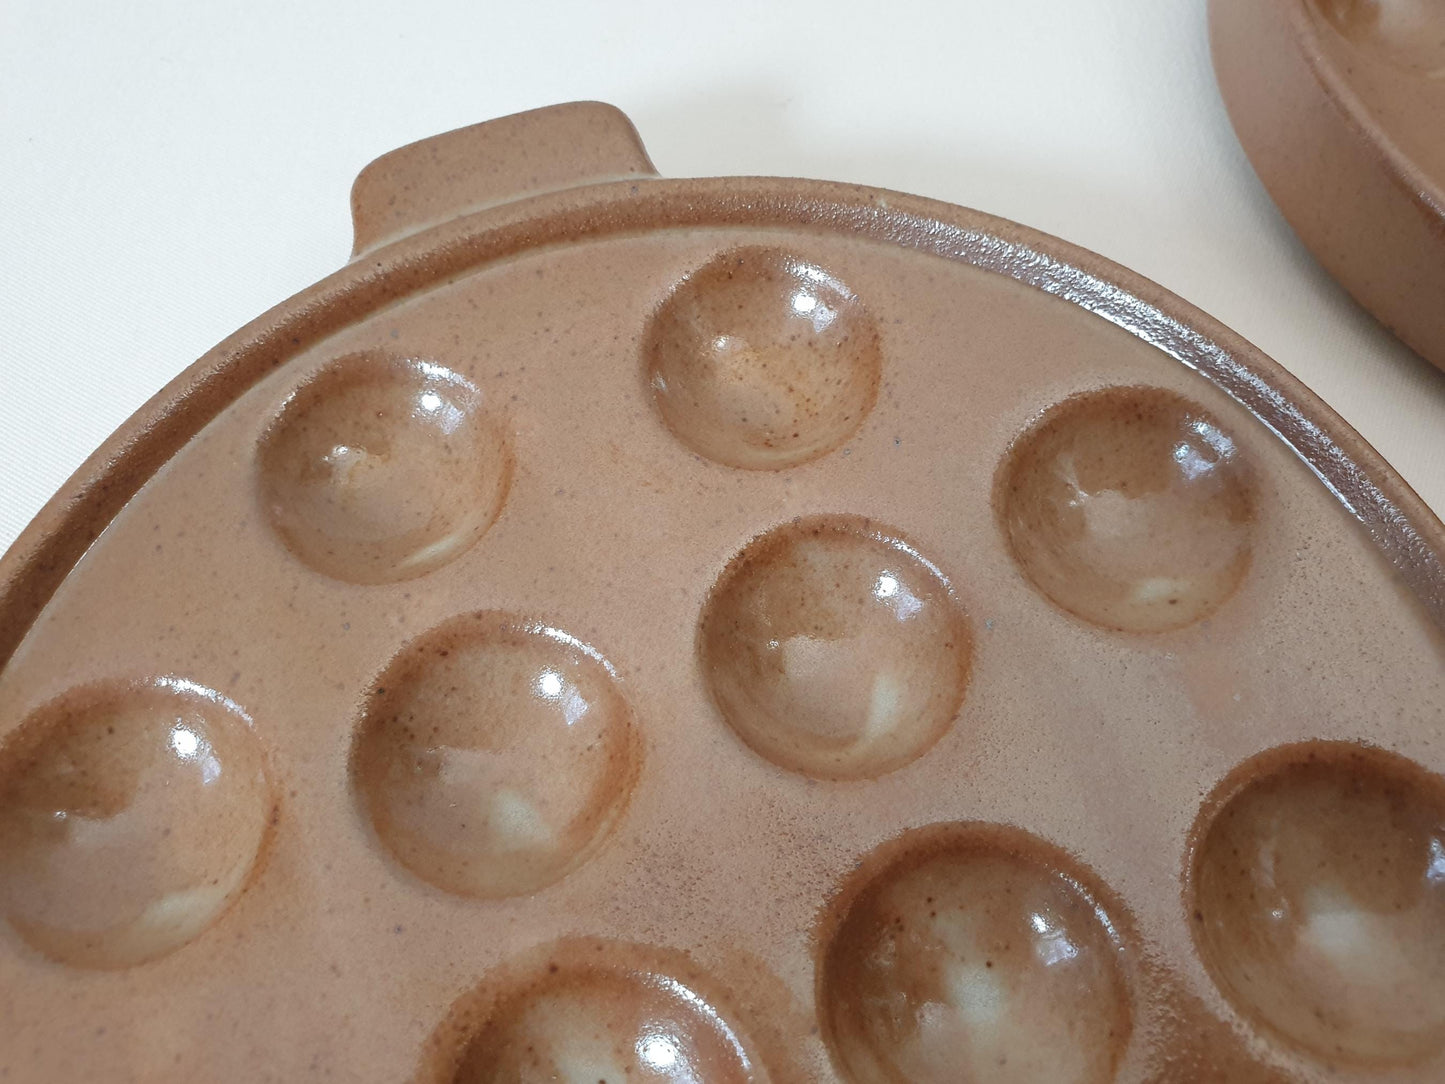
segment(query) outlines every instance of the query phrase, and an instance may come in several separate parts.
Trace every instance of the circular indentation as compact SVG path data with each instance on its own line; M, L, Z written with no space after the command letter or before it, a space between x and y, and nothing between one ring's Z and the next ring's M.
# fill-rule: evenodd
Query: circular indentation
M491 898L529 893L554 881L578 864L616 822L634 781L637 758L631 713L609 665L596 651L560 631L505 614L486 612L458 617L416 638L393 659L372 687L355 742L352 760L353 781L381 841L403 865L430 884L461 895Z
M680 283L651 320L642 348L648 377L665 424L690 448L721 464L748 469L778 469L797 465L834 449L854 433L875 402L881 377L881 354L876 324L849 288L821 268L774 249L749 247L729 251L709 262Z
M122 968L163 955L197 936L242 891L256 862L274 807L263 767L263 756L246 715L225 697L187 681L167 678L145 683L80 687L38 710L17 729L0 754L0 906L14 928L33 947L58 962L97 968Z
M454 1084L588 1084L657 1081L681 1084L745 1084L755 1079L754 1064L741 1038L715 1005L716 999L689 977L666 969L664 956L640 946L560 945L534 964L496 983L481 1008L482 1021L462 1053Z
M1413 1060L1445 1047L1445 781L1396 755L1353 743L1316 742L1276 749L1241 765L1218 789L1201 816L1192 857L1193 928L1200 952L1221 990L1241 1013L1320 1057L1381 1064Z
M854 1084L1002 1084L1039 1081L1099 1084L1112 1080L1131 1031L1130 997L1121 962L1121 939L1113 923L1068 856L1022 831L986 825L942 825L910 834L874 855L839 901L836 921L824 947L818 994L827 1039L840 1072Z
M1180 628L1210 614L1236 591L1250 564L1256 500L1252 475L1228 433L1204 410L1170 391L1144 387L1116 387L1074 396L1053 407L1016 441L1001 469L996 490L996 508L1007 542L1020 569L1046 597L1068 612L1104 628L1134 632L1154 632Z
M367 585L414 577L441 566L474 544L498 516L511 478L511 455L503 427L483 406L481 392L465 378L431 362L355 354L330 365L292 394L263 438L258 452L261 498L271 522L290 550L312 568L336 578Z
M1433 78L1445 78L1445 4L1438 0L1314 0L1316 8L1340 35L1364 50L1375 53L1394 65Z
M958 712L969 679L972 640L968 622L940 571L895 533L853 516L814 516L794 521L754 539L733 559L712 590L701 619L699 649L706 681L725 719L752 748L783 767L817 777L835 779L875 777L919 757L939 739Z

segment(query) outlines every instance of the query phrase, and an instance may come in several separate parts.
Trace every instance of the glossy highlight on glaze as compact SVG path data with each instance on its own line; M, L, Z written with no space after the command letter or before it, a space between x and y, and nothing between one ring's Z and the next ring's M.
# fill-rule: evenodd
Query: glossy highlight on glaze
M883 366L876 323L850 289L826 270L780 250L755 246L728 250L681 281L650 321L643 344L644 365L657 407L672 433L696 452L727 466L760 470L793 467L839 447L857 429L876 401Z
M1318 741L1271 750L1243 764L1221 784L1201 814L1191 861L1190 893L1193 928L1200 953L1220 988L1245 1018L1321 1059L1383 1066L1414 1061L1445 1048L1445 781L1398 755L1355 743Z
M632 714L610 664L591 647L553 627L505 613L483 612L453 618L416 638L395 657L373 684L355 738L351 763L352 783L379 840L402 865L425 881L455 894L487 898L529 894L559 879L590 854L619 817L635 780L639 755Z
M972 636L968 620L941 571L893 530L852 515L817 515L793 521L755 538L729 564L710 593L699 625L699 658L713 698L725 719L748 745L780 766L821 779L871 778L900 767L924 753L944 734L960 709L971 670Z
M100 538L47 608L7 672L3 703L26 705L70 666L123 670L130 648L112 630L175 623L180 652L220 668L236 649L270 666L242 662L307 818L258 897L173 963L117 978L76 975L3 951L12 1044L0 1043L0 1063L26 1079L89 1079L98 1075L406 1080L420 1021L528 946L569 931L695 946L747 1011L739 1018L689 973L651 964L637 968L677 979L753 1037L774 1081L779 1048L800 1053L803 1080L833 1080L806 990L814 975L803 938L848 857L935 815L1003 817L1066 829L1080 852L1126 874L1131 903L1183 933L1177 878L1138 874L1180 860L1171 832L1161 845L1152 814L1197 802L1198 761L1218 751L1194 734L1121 768L1119 734L1151 706L1109 666L1051 666L1068 643L1120 657L1167 694L1175 659L1065 622L988 567L982 580L935 544L954 525L988 519L976 486L951 484L948 456L919 464L917 435L996 434L1000 411L1045 407L1080 369L1133 380L1148 372L1211 405L1291 512L1259 531L1264 545L1319 541L1287 582L1271 558L1243 588L1259 599L1284 582L1313 585L1268 614L1271 630L1293 631L1319 682L1299 693L1354 705L1374 696L1381 735L1432 723L1429 683L1412 678L1423 619L1393 579L1398 568L1416 597L1440 615L1439 527L1336 418L1250 348L1183 303L1096 257L976 213L848 186L734 180L610 185L493 210L367 259L259 323L210 358L159 408L134 420L32 533L45 543L11 555L2 637L24 634L52 586L38 566L68 568L76 555L54 537ZM566 627L630 645L628 674L662 771L602 853L553 889L524 901L449 900L385 865L363 826L336 806L348 720L365 698L365 680L404 639L454 609L525 599L529 591L566 599ZM695 700L700 675L685 634L717 569L753 530L804 507L922 507L931 487L939 503L916 528L924 552L947 562L976 612L993 616L977 710L1003 722L984 749L952 741L881 786L811 787L744 753ZM310 371L325 337L384 347L400 341L460 343L456 358L507 357L489 388L517 396L527 464L513 522L444 574L390 590L355 591L308 575L265 532L195 538L197 479L210 484L227 524L254 510L247 463L233 460L284 392ZM856 279L909 356L890 354L887 422L907 424L898 451L878 454L884 411L855 450L770 479L694 462L648 418L636 350L646 296L714 255L720 232L804 251ZM1135 1034L1118 1082L1256 1081L1215 1037L1243 1032L1175 935L1160 953L1160 970L1188 970L1188 990L1209 1003L1177 1002L1143 976ZM995 666L1055 695L1077 673L1079 720L1040 738L1023 697L998 706ZM179 519L190 538L169 594L152 592L135 614L108 602L148 574L153 528L168 542ZM1239 609L1213 633L1168 645L1202 650L1226 677L1264 646ZM983 382L958 356L959 331L994 335L1007 380ZM1299 1082L1327 1075L1251 1036L1245 1055ZM1385 648L1369 681L1355 681L1348 647L1367 623ZM578 548L552 572L547 534L566 519ZM558 342L537 337L536 321L585 300ZM241 597L203 587L230 565L248 574ZM1329 499L1290 457L1298 451L1340 499ZM1439 1081L1439 1061L1407 1071L1414 1084ZM1040 340L1078 344L1077 360L1040 348ZM760 1002L779 1023L771 1036L756 1024ZM1260 741L1298 724L1263 720ZM884 265L898 281L873 295ZM582 410L532 412L565 399ZM205 973L201 991L175 977ZM76 499L110 487L108 503ZM1109 810L1083 796L1103 787ZM215 429L176 452L207 421ZM579 446L604 453L578 463Z
M490 994L484 1017L462 1051L452 1084L625 1084L637 1080L664 1084L747 1084L758 1079L753 1059L734 1026L692 981L668 972L660 953L625 945L563 946L530 968L501 980Z
M168 677L150 681L101 683L74 689L32 713L0 750L0 911L28 945L54 960L81 967L113 969L135 965L169 953L202 933L244 889L261 851L275 806L249 716L223 695L182 678Z
M870 856L840 896L826 931L817 990L826 1038L841 1077L852 1084L1103 1084L1112 1080L1132 1030L1131 998L1122 964L1124 939L1073 859L1019 829L977 824L945 824L911 832Z
M1104 628L1132 632L1157 632L1181 628L1208 616L1234 594L1250 565L1257 498L1252 474L1229 433L1206 411L1173 392L1149 387L1114 387L1076 395L1052 407L1016 441L999 472L995 496L996 514L1018 568L1044 595L1066 611Z
M499 515L511 478L511 451L503 426L484 404L482 393L466 378L430 361L361 353L334 361L291 394L260 442L258 476L261 502L273 528L294 555L319 572L353 583L376 584L412 578L448 563L475 543Z

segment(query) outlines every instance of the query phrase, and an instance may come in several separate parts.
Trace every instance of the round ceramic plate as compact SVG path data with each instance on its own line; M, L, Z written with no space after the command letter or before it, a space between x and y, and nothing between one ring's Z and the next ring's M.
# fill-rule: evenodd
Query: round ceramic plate
M1445 369L1445 4L1438 0L1210 0L1211 42L1218 80L1236 132L1261 179L1288 221L1320 262L1371 313L1426 359Z
M403 148L366 168L353 190L358 252L348 267L240 330L144 407L53 500L0 563L0 1075L16 1080L915 1081L1439 1080L1445 1071L1445 528L1355 434L1275 364L1176 297L1099 257L989 215L888 192L802 180L658 180L624 116L582 103L504 119Z

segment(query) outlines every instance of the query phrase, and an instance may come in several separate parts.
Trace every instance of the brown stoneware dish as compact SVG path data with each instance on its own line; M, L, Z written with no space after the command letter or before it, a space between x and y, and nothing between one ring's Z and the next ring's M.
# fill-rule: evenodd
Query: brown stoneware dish
M1234 127L1263 184L1306 246L1364 307L1426 359L1445 369L1445 0L1210 0L1211 43L1216 73Z
M53 499L0 564L0 1080L802 1082L1439 1081L1445 1067L1445 529L1387 466L1310 392L1240 339L1158 286L1066 243L980 213L894 193L811 181L657 179L627 119L585 102L512 117L412 144L369 165L353 189L357 252L349 265L224 341L138 412Z

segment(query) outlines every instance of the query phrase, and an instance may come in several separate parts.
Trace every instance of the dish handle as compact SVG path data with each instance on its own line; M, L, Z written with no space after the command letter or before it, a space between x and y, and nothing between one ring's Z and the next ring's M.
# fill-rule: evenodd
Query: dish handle
M632 123L618 108L599 102L574 102L528 111L447 132L402 147L377 158L360 172L350 191L354 232L353 259L424 229L483 208L547 192L613 180L657 175Z

